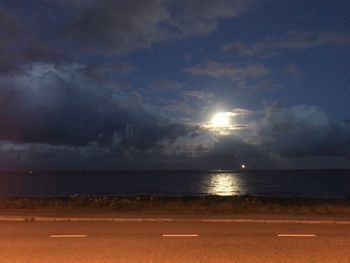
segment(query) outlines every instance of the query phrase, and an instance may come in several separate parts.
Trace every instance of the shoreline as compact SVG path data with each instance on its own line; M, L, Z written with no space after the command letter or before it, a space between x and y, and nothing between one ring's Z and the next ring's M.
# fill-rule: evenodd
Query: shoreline
M119 196L71 196L67 197L24 197L0 198L0 210L60 210L64 211L69 210L86 211L86 210L118 212L169 212L190 214L203 213L214 213L231 214L242 213L265 214L292 214L315 215L350 215L350 198L302 198L268 197L244 196L185 196L181 197L149 196L135 196L131 197Z

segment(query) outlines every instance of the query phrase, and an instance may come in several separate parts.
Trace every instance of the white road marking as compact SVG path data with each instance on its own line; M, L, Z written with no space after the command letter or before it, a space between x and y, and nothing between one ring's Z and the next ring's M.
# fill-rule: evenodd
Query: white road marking
M200 235L196 234L162 234L162 237L197 237Z
M63 235L50 235L50 238L84 238L88 236L83 234L78 235L70 234L65 234Z
M279 234L276 236L281 237L314 237L317 235L313 234Z

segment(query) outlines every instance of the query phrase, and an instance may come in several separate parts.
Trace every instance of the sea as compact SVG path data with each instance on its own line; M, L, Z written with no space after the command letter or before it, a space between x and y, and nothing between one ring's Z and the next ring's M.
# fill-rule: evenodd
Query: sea
M73 171L65 172L32 171L18 172L0 172L0 197L62 197L78 195L83 196L202 196L210 195L231 196L240 196L245 195L271 197L301 197L324 198L350 198L350 170L267 170L231 171L227 170L187 171L151 171Z

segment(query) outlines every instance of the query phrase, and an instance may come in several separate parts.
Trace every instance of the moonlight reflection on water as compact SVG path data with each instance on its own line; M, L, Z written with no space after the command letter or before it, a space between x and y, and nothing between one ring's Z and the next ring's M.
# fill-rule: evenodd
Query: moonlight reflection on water
M240 195L245 194L245 190L242 186L242 181L238 175L239 174L231 173L215 173L217 174L212 174L209 179L208 186L207 184L209 194L212 195L228 196L233 195Z

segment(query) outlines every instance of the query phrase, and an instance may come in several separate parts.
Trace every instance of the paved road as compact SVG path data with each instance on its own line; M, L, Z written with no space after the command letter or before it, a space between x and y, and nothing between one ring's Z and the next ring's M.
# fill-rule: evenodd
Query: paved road
M318 263L323 262L350 263L350 225L304 224L270 224L226 223L170 222L157 223L153 222L132 223L100 222L45 222L25 223L0 223L0 263L21 262L27 263L36 262L128 262L132 263L143 262L178 262L208 262L212 263L221 262L281 262L285 263L296 262ZM298 234L296 236L283 236L287 234ZM307 236L297 236L304 233Z

